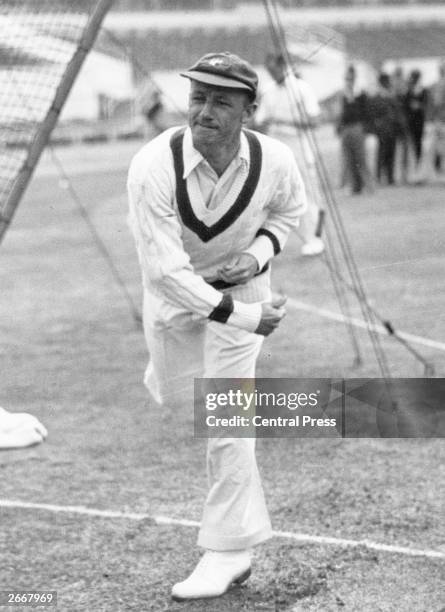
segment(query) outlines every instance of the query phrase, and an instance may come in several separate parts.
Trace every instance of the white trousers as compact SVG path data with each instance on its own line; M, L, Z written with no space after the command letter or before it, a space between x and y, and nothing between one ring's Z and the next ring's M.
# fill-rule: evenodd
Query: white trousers
M150 308L150 300L144 306L144 327L147 344L150 352L150 361L146 371L145 382L155 400L160 404L169 407L181 409L193 403L193 385L195 377L218 378L254 378L256 360L261 348L263 337L227 325L209 321L196 321L187 313L182 317L178 316L169 321L159 321ZM271 537L271 526L255 456L255 438L226 438L209 438L207 449L207 470L209 490L204 507L203 516L197 544L204 548L221 551L249 548ZM239 297L236 293L242 293L242 288L236 288L232 293L235 299Z

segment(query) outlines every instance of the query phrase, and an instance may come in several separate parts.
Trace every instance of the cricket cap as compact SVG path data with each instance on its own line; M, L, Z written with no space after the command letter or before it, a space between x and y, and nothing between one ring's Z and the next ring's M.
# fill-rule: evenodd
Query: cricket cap
M249 91L255 98L258 84L258 75L250 64L236 55L228 52L222 52L220 53L210 53L205 55L186 71L180 74L184 77L206 84L234 89L239 89Z

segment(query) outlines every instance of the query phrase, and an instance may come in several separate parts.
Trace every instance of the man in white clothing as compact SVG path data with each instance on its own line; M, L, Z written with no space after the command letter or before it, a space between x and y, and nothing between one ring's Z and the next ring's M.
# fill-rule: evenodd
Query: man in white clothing
M130 222L135 238L142 271L144 290L144 328L150 355L145 382L158 404L183 408L191 394L194 378L254 378L256 361L264 338L275 330L285 313L283 299L272 299L269 262L283 247L288 235L306 208L304 187L292 153L285 145L266 136L242 129L255 112L257 75L249 64L235 55L226 52L208 54L182 75L190 79L189 126L169 129L143 147L132 161L128 179ZM271 528L255 457L254 438L210 438L208 444L209 491L205 504L198 542L205 552L193 573L184 581L173 586L172 596L177 600L219 596L226 592L232 583L244 581L250 573L250 549L271 536Z
M316 235L319 227L321 196L313 146L311 146L310 132L315 126L320 114L320 108L316 95L308 83L290 71L284 56L271 53L266 56L266 67L273 80L262 92L258 110L255 116L255 121L261 130L288 145L293 151L303 176L307 196L308 206L306 213L301 218L298 233L303 241L303 245L301 251L302 255L318 255L324 251L324 244L320 237Z

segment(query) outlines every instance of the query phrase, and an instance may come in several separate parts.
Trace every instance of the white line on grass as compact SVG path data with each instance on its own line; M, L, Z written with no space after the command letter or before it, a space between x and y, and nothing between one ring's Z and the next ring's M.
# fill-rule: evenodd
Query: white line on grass
M430 254L432 255L420 258L416 258L404 260L382 264L370 266L361 266L359 269L360 272L368 271L386 268L403 265L411 265L415 263L420 263L424 264L425 262L437 260L441 257L437 254Z
M145 520L151 521L158 525L172 525L190 527L199 527L201 523L197 521L145 514L95 509L82 506L64 506L49 504L27 502L15 500L0 500L0 507L9 508L42 510L49 512L75 514L106 518L119 518L138 521ZM410 556L418 556L432 558L445 559L445 552L427 549L416 549L400 546L383 544L367 540L356 540L324 536L318 536L296 532L280 531L274 531L274 536L324 546L357 547L362 546L368 549L377 551Z
M357 327L367 329L368 327L366 323L360 319L352 317L347 317L341 314L322 308L314 306L292 298L287 298L286 306L296 310L301 310L312 313L339 322L344 323L348 322ZM443 351L445 351L445 343L444 343L408 333L397 331L398 336L403 339L425 346ZM371 329L378 333L389 337L388 331L382 325L370 325Z

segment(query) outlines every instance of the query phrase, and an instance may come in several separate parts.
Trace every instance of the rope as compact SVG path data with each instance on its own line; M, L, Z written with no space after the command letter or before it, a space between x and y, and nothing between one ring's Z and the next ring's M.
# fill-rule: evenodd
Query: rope
M390 321L386 319L374 308L368 304L368 308L372 311L375 317L379 320L390 336L392 336L395 340L401 344L423 364L425 376L432 376L435 372L434 364L422 356L405 338L401 337ZM337 269L331 269L332 274L336 275L341 283L352 292L355 293L355 289L340 273ZM328 267L331 266L327 260L323 260Z
M351 316L351 312L350 305L343 287L338 281L336 275L331 275L331 281L342 313L344 317L351 340L352 346L355 354L354 365L360 364L362 360L359 346L358 335L354 327L350 322ZM289 71L290 59L283 31L277 12L273 15L273 7L268 0L264 0L265 9L267 15L272 38L278 52L282 54L285 60ZM297 99L297 92L287 86L287 91L295 129L303 155L305 150L302 144L302 135L298 126L299 122L306 120L308 134L313 134L309 128L310 124L304 104L299 94ZM338 262L334 247L334 242L326 232L329 253L325 252L324 257L332 258L334 267L338 267ZM322 229L321 224L324 217L325 211L321 210L317 233L320 238ZM326 187L320 179L320 186L326 201ZM317 176L320 178L319 168L316 163ZM298 109L298 118L296 115L295 109ZM310 140L309 145L313 148ZM317 162L317 155L315 159Z
M313 131L308 122L308 140L315 156L317 171L326 202L330 210L339 245L350 276L352 280L364 320L366 324L377 362L383 378L387 380L389 376L389 368L386 357L379 339L373 330L375 323L373 314L369 309L365 293L346 234L325 166ZM280 50L284 57L288 66L292 65L287 46L283 29L276 4L270 0L265 0L268 10L271 26L277 30L280 43ZM292 88L288 87L288 93L291 98L291 108L297 108L301 117L307 121L308 117L302 100L297 98ZM275 25L272 20L275 19ZM272 17L272 9L274 14Z
M353 285L348 284L339 271L338 261L333 248L333 242L327 231L326 234L330 256L326 252L323 259L328 267L335 288L337 284L335 278L344 286L353 291L359 303L363 318L366 324L378 365L385 381L389 379L389 368L385 352L377 335L374 330L376 318L380 320L388 331L388 334L397 340L423 364L426 372L430 373L434 371L433 365L424 358L404 339L399 336L390 322L383 319L370 305L367 299L365 291L352 251L334 194L329 181L327 171L314 133L311 128L308 116L302 100L298 98L292 87L286 87L291 103L291 109L296 108L299 114L308 125L308 141L315 156L317 172L325 200L329 208L341 251ZM284 57L289 71L291 61L286 42L285 35L275 2L271 0L263 0L273 40L277 49ZM336 290L342 312L346 308L343 296ZM298 118L294 116L294 123L298 134Z

